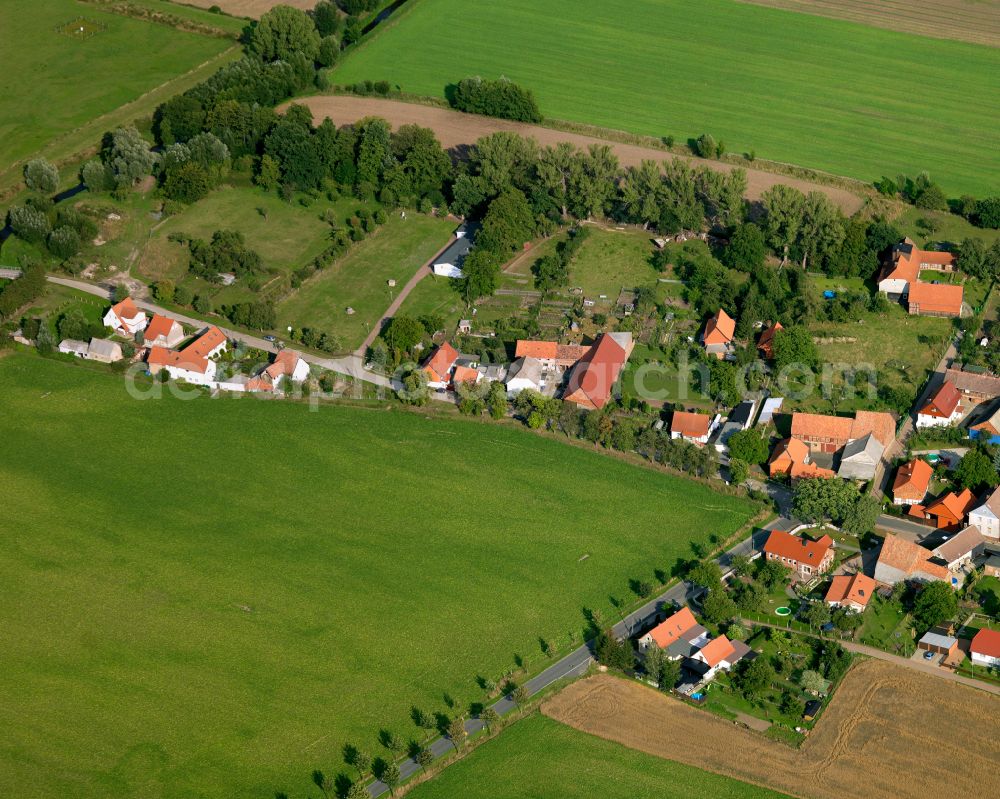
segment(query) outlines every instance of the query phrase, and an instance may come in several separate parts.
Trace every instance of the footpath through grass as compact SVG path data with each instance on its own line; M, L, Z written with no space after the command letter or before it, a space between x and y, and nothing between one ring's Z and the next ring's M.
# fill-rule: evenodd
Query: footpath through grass
M416 799L536 799L576 799L580 797L600 797L604 799L687 799L696 795L718 799L776 799L783 794L675 762L655 757L572 729L538 713L517 723L461 761L450 766L431 781L417 787L408 795Z
M309 796L312 769L336 773L345 740L384 755L375 738L383 726L407 738L417 733L408 716L411 705L450 714L445 693L462 709L484 697L475 676L497 679L521 657L530 670L543 665L539 636L567 645L571 631L579 643L587 606L615 619L609 596L627 602L629 579L648 579L715 535L725 539L746 522L756 508L702 486L508 427L376 408L320 407L253 399L135 400L126 393L124 380L81 366L13 352L0 359L0 482L4 487L3 535L0 539L0 624L4 631L4 679L0 684L0 724L7 731L0 764L4 794L26 797L272 797L277 790Z
M169 27L102 11L98 6L66 0L34 0L30 4L0 3L0 50L3 54L3 67L0 71L0 176L16 161L30 156L49 144L44 153L51 158L69 154L51 146L53 139L70 134L79 127L130 102L158 86L174 79L232 47L233 40L186 32ZM89 134L94 141L74 142L74 146L97 146L104 128ZM74 32L79 25L94 33L86 38Z
M868 180L928 170L950 195L990 193L1000 175L1000 149L994 145L1000 106L996 75L1000 73L1000 49L932 39L852 23L723 0L637 0L628 4L583 0L508 0L502 3L469 3L458 0L418 0L346 58L333 74L335 84L385 79L412 93L442 97L446 86L474 74L490 79L505 76L534 90L545 116L656 136L674 135L680 142L707 132L724 141L728 149Z

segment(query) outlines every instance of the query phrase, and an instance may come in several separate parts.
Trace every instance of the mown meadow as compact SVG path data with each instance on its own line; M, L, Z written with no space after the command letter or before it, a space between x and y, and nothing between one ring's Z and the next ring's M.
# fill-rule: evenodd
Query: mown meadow
M0 756L0 785L5 796L272 798L277 790L308 796L313 768L336 774L346 740L383 756L376 737L381 728L417 738L409 708L453 714L484 698L477 675L497 680L520 659L531 670L545 665L540 636L563 648L580 641L586 607L616 619L611 600L630 602L629 580L647 580L714 539L729 537L756 512L755 506L696 484L510 427L394 409L392 402L355 407L325 405L312 413L306 404L252 399L134 399L122 377L85 365L8 352L0 361L0 477L4 500L0 554L0 618L4 642L4 680L0 681L0 723L7 732Z
M725 0L637 0L628 3L558 0L541 4L527 0L470 4L457 0L416 0L345 59L332 75L336 84L385 79L409 93L444 97L446 86L472 74L491 79L505 76L532 89L545 116L684 141L707 132L724 141L728 150L828 171L865 180L927 171L952 197L967 192L981 197L994 190L1000 173L1000 150L995 145L995 131L1000 121L1000 49L922 37L859 24Z

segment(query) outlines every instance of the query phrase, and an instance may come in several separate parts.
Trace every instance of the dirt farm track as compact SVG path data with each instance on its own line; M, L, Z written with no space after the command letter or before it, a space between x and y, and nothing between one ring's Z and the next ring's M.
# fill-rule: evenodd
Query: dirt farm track
M367 116L377 116L386 119L394 128L406 124L416 124L433 129L444 148L451 148L471 144L481 137L500 131L509 131L532 137L544 146L567 141L583 149L592 144L608 144L624 166L638 165L644 159L662 161L672 158L686 158L653 148L604 140L582 134L557 130L545 127L463 113L443 108L393 100L342 95L327 95L302 98L294 102L309 107L317 124L328 116L337 126L355 122ZM747 195L751 200L759 198L764 191L777 183L795 187L806 193L816 190L824 193L848 215L853 214L864 204L862 198L844 189L814 183L801 179L755 169L746 169L748 186ZM730 171L734 166L718 161L703 161L715 169Z
M664 695L644 685L602 674L573 684L544 704L541 712L568 725L639 750L808 799L924 799L931 796L1000 796L1000 699L985 692L870 659L859 664L848 674L809 738L798 751Z
M273 7L280 4L290 6L304 10L312 9L316 4L317 0L182 0L185 4L207 9L216 4L225 13L239 17L249 17L257 19Z

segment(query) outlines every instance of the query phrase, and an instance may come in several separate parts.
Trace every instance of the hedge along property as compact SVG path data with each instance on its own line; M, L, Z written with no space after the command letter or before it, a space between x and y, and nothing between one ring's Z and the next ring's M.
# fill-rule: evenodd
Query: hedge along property
M331 77L340 85L367 79L386 79L410 93L442 97L447 86L466 76L505 77L533 90L545 116L656 136L674 135L680 141L708 132L725 141L727 149L873 181L883 175L914 174L927 169L951 196L989 194L1000 174L1000 153L990 145L1000 110L993 77L1000 69L1000 49L931 39L845 22L722 0L693 4L677 0L644 0L621 8L594 0L537 4L525 0L469 6L456 0L419 0L397 13L399 17L346 57Z

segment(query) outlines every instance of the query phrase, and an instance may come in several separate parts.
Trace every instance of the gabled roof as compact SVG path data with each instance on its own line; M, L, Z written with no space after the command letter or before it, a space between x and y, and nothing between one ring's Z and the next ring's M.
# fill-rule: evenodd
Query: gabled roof
M675 411L672 416L671 423L671 432L678 433L684 436L698 438L708 435L710 425L712 418L710 415L681 411Z
M985 539L977 527L969 525L949 540L937 547L932 553L946 562L951 563L963 557L985 543Z
M154 314L144 332L144 339L148 342L154 341L161 336L165 338L169 336L174 326L180 323L172 319L161 314Z
M908 302L910 306L917 306L920 313L944 313L956 316L960 314L963 300L963 289L962 285L942 284L935 284L918 281L910 284Z
M958 406L961 394L952 382L946 379L924 407L918 413L942 418L949 418Z
M457 386L462 383L473 382L477 382L481 376L478 369L466 366L457 366L452 377L453 384Z
M826 603L836 602L840 604L853 603L865 607L876 589L878 583L873 579L861 573L857 573L853 575L839 575L834 577L825 598Z
M132 320L143 313L135 304L131 297L127 297L115 305L111 309L118 318L122 320Z
M947 580L949 575L947 568L930 560L932 553L928 550L896 535L886 534L878 559L878 564L883 564L900 571L909 576L920 573L942 580Z
M807 564L817 566L824 560L832 545L832 539L827 534L814 541L806 538L793 535L783 531L772 530L763 548L765 553Z
M776 333L784 328L779 322L775 322L774 324L764 329L759 338L757 344L758 349L762 351L767 358L773 358L773 340Z
M994 630L987 628L982 628L973 638L970 645L970 652L988 657L1000 658L1000 631Z
M808 460L809 450L807 445L799 439L793 438L788 438L780 441L775 447L769 462L770 463L786 457L794 463L804 463Z
M699 651L699 653L706 663L711 667L717 666L724 660L730 662L735 652L733 645L725 635L721 635L705 644Z
M989 374L980 374L952 368L947 368L945 377L961 391L994 397L1000 397L1000 376Z
M933 474L933 468L926 461L919 459L914 459L900 466L895 477L892 489L892 493L895 498L914 500L922 500L928 491L930 481Z
M985 433L989 436L1000 435L1000 404L992 413L984 418L978 414L977 416L981 421L969 425L969 429L979 431Z
M992 512L995 517L1000 518L1000 487L992 491L985 501L972 510L976 511L980 511L985 508Z
M700 628L689 607L685 606L652 629L649 634L661 648L665 648L676 641L680 640L689 641L697 637L698 633L691 635L692 632Z
M518 378L529 381L536 385L541 382L542 365L541 361L537 358L529 356L523 356L515 360L511 365L507 373L506 379L508 383L514 379Z
M108 358L122 357L121 345L116 342L106 339L102 339L92 338L89 343L88 350L89 355L96 354Z
M586 407L603 408L610 399L613 387L632 350L631 334L626 333L602 334L597 341L573 368L570 374L564 399L577 403Z
M182 350L177 351L158 346L152 347L147 358L148 365L161 367L170 366L195 372L204 373L208 371L208 362L209 354L227 339L220 329L214 326L209 326L201 336Z
M263 371L274 381L285 375L292 375L298 363L301 359L299 353L289 349L282 349L276 356L274 361Z
M920 270L922 265L953 266L956 260L953 254L941 251L931 251L918 249L910 238L905 238L902 242L894 246L891 262L884 271L880 279L899 279L912 283L918 280Z
M460 355L450 343L446 342L440 345L424 365L424 369L435 382L449 382L451 368Z
M876 464L881 458L885 447L875 437L873 433L869 433L861 438L852 440L845 446L841 458L841 463L854 460L861 461L870 461Z
M796 412L792 414L791 433L793 437L811 439L829 439L845 441L850 439L854 421L848 417L831 416L818 414Z
M976 498L969 489L964 489L960 494L953 491L947 493L925 507L925 513L936 516L949 516L960 520L975 506Z
M723 309L720 309L717 314L709 319L706 324L703 340L705 345L721 345L728 344L733 338L735 331L735 320L728 315Z

